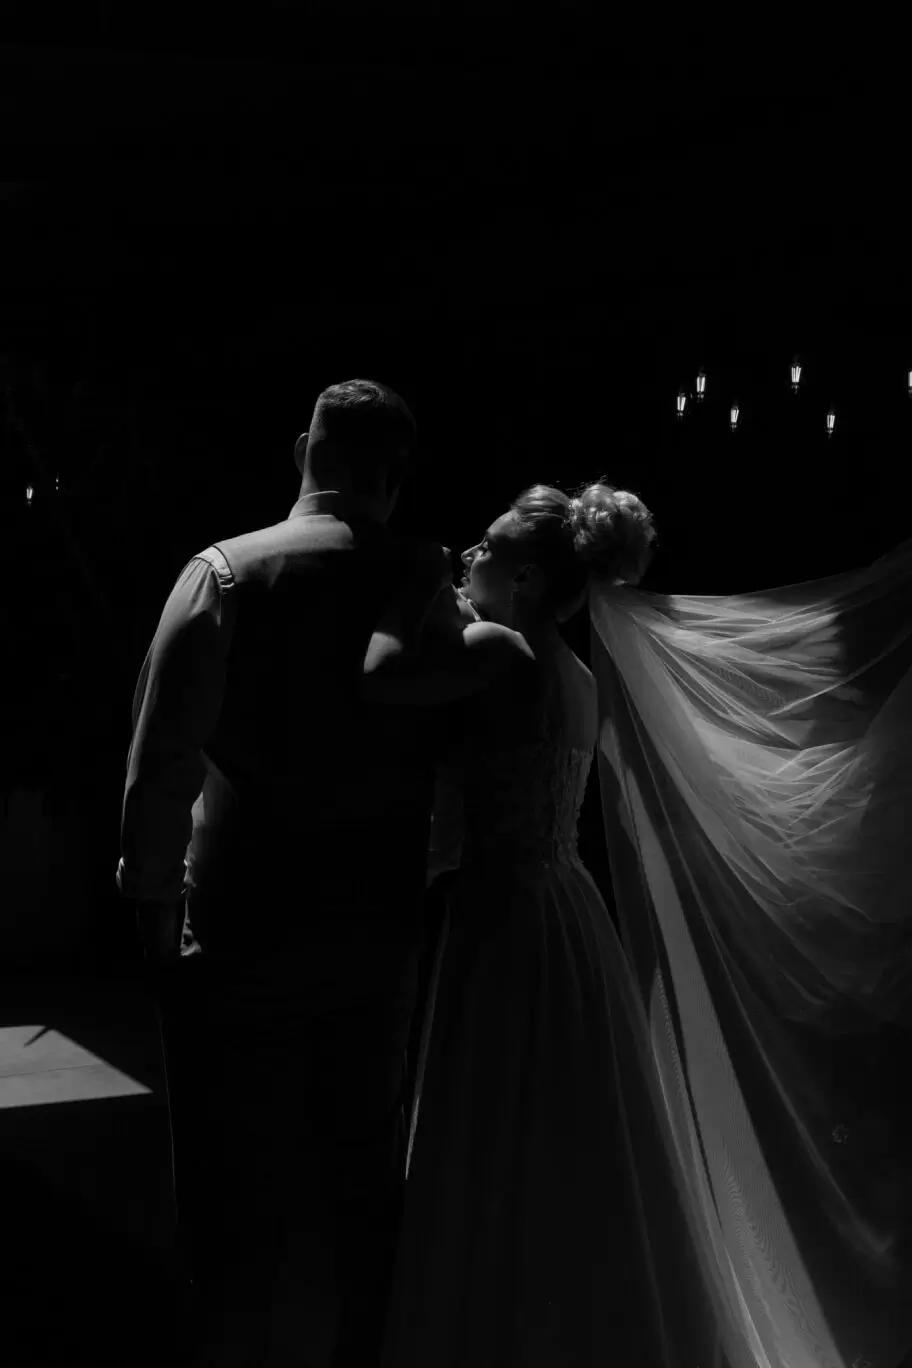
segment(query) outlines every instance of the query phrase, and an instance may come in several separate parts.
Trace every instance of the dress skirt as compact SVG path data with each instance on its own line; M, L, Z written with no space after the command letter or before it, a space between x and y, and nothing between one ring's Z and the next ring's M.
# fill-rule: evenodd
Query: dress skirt
M717 1328L724 1316L689 1230L683 1184L668 1127L644 1009L606 904L583 864L570 857L518 868L483 859L462 871L451 895L449 930L437 985L416 1112L405 1212L383 1359L384 1368L664 1368L711 1368L729 1364Z

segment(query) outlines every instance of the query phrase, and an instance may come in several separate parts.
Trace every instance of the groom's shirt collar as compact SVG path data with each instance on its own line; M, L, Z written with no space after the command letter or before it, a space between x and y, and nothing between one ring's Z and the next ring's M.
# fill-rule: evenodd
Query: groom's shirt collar
M342 497L338 492L329 490L321 490L303 496L296 502L289 515L289 519L296 517L326 514L343 517L343 504Z
M299 517L314 516L330 516L341 522L357 525L364 528L372 527L378 532L386 532L386 524L376 518L355 510L338 491L322 490L301 496L292 509L289 515L289 520Z

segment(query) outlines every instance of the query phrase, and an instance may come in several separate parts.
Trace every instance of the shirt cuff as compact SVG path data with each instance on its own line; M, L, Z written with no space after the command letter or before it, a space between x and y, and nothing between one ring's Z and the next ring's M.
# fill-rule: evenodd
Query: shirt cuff
M178 885L169 884L153 887L149 885L143 886L142 881L130 879L123 858L120 858L116 873L116 881L117 887L122 896L132 902L151 904L176 905L180 903L184 896L186 885L183 879Z

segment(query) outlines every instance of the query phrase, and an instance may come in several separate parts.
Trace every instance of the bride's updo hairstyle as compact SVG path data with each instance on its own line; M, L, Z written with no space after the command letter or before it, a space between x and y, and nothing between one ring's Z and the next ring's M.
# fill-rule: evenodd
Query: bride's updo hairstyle
M580 607L590 580L603 580L610 584L638 585L651 562L657 537L651 512L636 494L599 482L584 486L572 495L547 485L536 485L522 492L510 507L515 516L515 533L531 560L545 573L550 584L549 606L560 620L568 617Z

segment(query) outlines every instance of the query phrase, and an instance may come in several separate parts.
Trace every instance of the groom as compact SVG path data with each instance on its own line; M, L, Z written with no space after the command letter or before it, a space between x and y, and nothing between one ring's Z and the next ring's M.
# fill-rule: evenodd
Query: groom
M382 385L357 379L324 390L296 450L302 491L287 521L211 546L188 562L165 606L137 685L123 812L119 888L134 903L146 958L159 967L171 1098L179 1220L201 1306L207 1361L243 1361L369 1366L378 1353L403 1182L403 1065L414 1004L437 732L432 711L370 710L361 700L363 662L383 605L409 579L429 604L427 581L441 566L411 552L386 529L416 442L414 419L400 397Z

